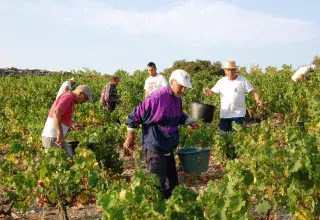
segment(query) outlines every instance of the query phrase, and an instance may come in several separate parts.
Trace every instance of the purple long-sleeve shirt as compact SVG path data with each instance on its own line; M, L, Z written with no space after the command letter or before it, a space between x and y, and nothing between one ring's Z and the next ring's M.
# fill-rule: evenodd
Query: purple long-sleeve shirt
M179 140L178 125L187 125L193 120L185 114L182 109L182 99L175 97L169 85L155 92L149 96L136 107L129 115L126 122L129 130L136 130L141 123L142 127L142 143L143 147L156 151L171 152L177 147Z

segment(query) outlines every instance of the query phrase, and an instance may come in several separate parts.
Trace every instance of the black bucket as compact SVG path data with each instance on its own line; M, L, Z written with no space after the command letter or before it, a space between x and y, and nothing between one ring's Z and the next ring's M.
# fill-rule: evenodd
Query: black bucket
M192 102L191 105L191 115L192 119L197 120L202 120L203 122L210 123L212 122L214 114L216 107L212 105L200 103L201 102Z
M79 143L79 141L72 141L68 142L68 143L71 148L73 152L75 152L75 148L77 148Z

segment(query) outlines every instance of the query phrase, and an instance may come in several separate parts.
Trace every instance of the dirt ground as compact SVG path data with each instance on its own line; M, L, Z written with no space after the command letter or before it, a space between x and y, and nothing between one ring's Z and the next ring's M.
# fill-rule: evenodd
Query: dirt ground
M181 185L185 185L193 189L198 192L203 191L206 187L208 181L218 179L222 177L224 169L224 167L219 166L214 163L214 156L212 152L211 152L208 169L205 173L194 175L196 174L188 174L182 171L182 169L179 165L177 166L179 182ZM12 215L10 216L0 218L1 219L11 219L50 220L59 220L59 212L57 207L49 207L45 208L35 207L30 207L28 211L23 213L13 209ZM101 219L101 208L95 204L88 204L84 205L78 202L75 206L71 207L67 207L67 211L69 219L76 220L96 220ZM121 156L124 160L124 167L123 178L130 180L134 172L134 169L139 168L147 172L146 164L142 153L140 149L138 149L134 152L132 157L124 157L121 153ZM273 219L293 219L288 217L287 213L277 213L277 218ZM177 159L178 165L179 163L179 159Z
M209 180L213 180L217 178L221 178L223 169L214 165L213 155L211 155L209 164L208 171L202 174L195 175L189 174L184 173L178 165L178 171L179 183L187 185L187 186L199 191L205 189L206 185ZM48 220L54 220L59 219L59 212L57 207L49 207L45 208L35 207L30 207L28 211L23 213L14 209L11 216L3 217L0 219L24 219L37 220L41 219ZM90 204L84 205L79 203L75 206L71 207L67 207L67 212L70 219L77 220L85 220L90 219L94 220L101 219L101 209L95 204ZM123 177L127 179L131 179L135 168L139 168L147 172L147 168L142 154L140 149L138 149L134 152L132 157L124 157L121 153L121 156L124 160L124 168Z

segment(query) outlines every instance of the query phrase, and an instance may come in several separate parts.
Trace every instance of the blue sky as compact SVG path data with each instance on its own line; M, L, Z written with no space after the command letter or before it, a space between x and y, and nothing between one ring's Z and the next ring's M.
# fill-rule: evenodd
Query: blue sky
M104 73L113 74L117 69L122 69L132 73L136 70L143 70L150 60L156 63L159 71L172 66L174 61L183 59L190 60L202 59L213 61L236 60L238 65L248 67L252 64L259 64L262 68L270 65L279 67L283 64L292 64L293 68L310 63L315 55L320 55L320 18L319 14L320 0L226 0L222 1L206 0L188 0L184 1L168 0L30 0L0 0L0 67L35 68L53 70L77 70L84 67Z

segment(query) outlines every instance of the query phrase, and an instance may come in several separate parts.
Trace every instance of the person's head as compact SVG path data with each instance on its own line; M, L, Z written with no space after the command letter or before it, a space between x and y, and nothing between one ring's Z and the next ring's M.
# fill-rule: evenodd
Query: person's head
M156 71L157 69L155 63L151 62L149 62L147 66L147 69L149 76L156 76L157 75Z
M73 93L75 96L75 103L77 104L81 104L85 102L93 102L93 95L91 89L86 85L79 85L73 92Z
M180 69L176 69L178 70L173 71L169 79L169 83L171 88L173 92L175 97L179 98L188 88L192 88L192 85L190 81L190 75L185 71Z
M312 64L311 66L310 64L309 71L314 72L318 69L317 68L315 64Z
M73 77L69 80L71 84L71 86L74 86L76 83L75 78Z
M118 76L112 76L109 81L111 83L117 85L120 81L120 77Z
M237 69L236 62L232 60L230 61L225 61L222 67L221 67L224 71L227 76L228 79L231 80L235 79L237 76Z

